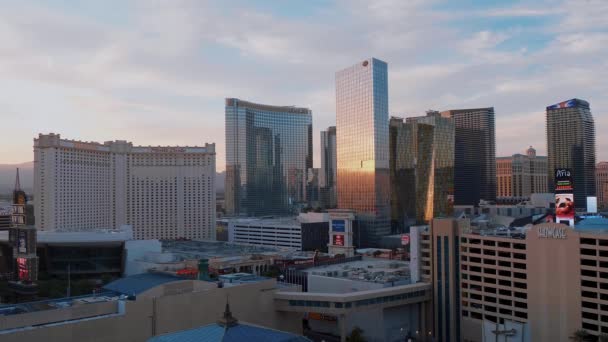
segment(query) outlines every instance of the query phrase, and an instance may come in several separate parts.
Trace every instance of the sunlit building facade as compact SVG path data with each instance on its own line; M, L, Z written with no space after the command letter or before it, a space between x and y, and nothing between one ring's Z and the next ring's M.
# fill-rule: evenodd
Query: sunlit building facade
M399 233L408 225L416 223L427 223L433 218L439 216L446 216L452 212L454 161L454 128L453 121L449 118L441 117L439 112L429 111L426 116L403 119L394 117L390 121L390 172L391 194L391 225L394 233Z
M387 64L381 60L370 58L336 73L336 92L337 174L338 208L354 210L360 223L361 233L361 245L373 246L378 244L381 237L390 234L389 150L388 97L388 85Z
M554 191L555 169L560 168L570 169L572 173L574 186L574 200L576 208L586 210L587 196L596 196L595 171L596 164L595 131L594 122L588 102L580 99L573 99L546 107L548 159L548 189L550 193Z
M62 139L59 134L39 134L34 141L34 188L36 228L40 231L84 232L88 231L121 229L122 225L131 225L135 239L175 239L179 238L215 240L215 170L215 144L185 147L179 146L135 146L130 142L120 140L101 143Z
M428 111L426 116L406 118L406 122L416 122L422 124L433 125L432 172L432 186L429 187L429 191L432 191L432 210L428 211L424 221L426 222L435 217L443 217L452 214L454 201L454 183L455 127L454 122L451 118L443 117L438 111Z
M496 157L497 187L497 200L506 200L511 199L516 200L525 200L530 198L531 194L536 193L547 193L547 156L536 156L536 150L530 146L525 155L521 154L515 154L509 157Z
M296 212L298 207L306 204L307 171L312 167L312 113L310 109L290 106L274 106L254 103L227 97L225 104L226 126L226 170L225 199L226 211L229 216L241 214L252 216L289 214Z
M469 341L473 342L494 341L569 341L577 330L583 329L590 335L583 341L597 341L599 336L608 334L608 247L607 220L600 217L590 217L577 223L575 228L552 222L547 222L516 228L509 233L492 228L482 228L472 225L469 220L434 219L428 227L419 227L420 237L414 239L420 258L420 273L422 281L432 283L434 291L434 341Z

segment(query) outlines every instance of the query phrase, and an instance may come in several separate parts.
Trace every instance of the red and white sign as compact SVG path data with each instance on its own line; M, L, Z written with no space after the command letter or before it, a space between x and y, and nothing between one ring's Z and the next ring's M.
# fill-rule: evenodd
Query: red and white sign
M401 244L404 245L408 245L410 241L410 236L407 234L405 234L401 236Z
M338 246L344 246L344 235L339 234L335 234L334 236L333 234L333 245Z

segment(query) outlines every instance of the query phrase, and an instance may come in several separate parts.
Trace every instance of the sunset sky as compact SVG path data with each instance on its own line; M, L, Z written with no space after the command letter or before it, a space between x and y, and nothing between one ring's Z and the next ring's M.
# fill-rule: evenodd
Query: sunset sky
M542 156L546 153L545 106L575 97L589 101L596 124L598 161L608 159L608 137L602 133L608 128L608 0L524 1L431 1L427 0L321 1L175 1L75 1L45 0L28 2L0 0L0 147L0 164L32 161L32 140L38 133L59 132L64 138L97 141L122 139L143 145L200 145L210 141L217 144L217 170L224 170L224 97L235 97L263 104L308 106L313 112L315 166L319 166L318 132L335 123L335 72L372 55L389 63L389 108L391 116L420 116L428 109L440 110L494 106L496 114L497 156L510 155L533 145Z

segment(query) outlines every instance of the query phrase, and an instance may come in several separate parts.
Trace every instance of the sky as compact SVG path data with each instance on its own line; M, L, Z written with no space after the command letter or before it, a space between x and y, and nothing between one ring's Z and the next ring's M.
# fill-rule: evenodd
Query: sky
M596 125L598 160L608 160L608 138L603 133L608 124L608 0L540 0L518 1L474 0L378 0L370 1L348 0L267 1L139 0L74 1L60 0L19 1L0 0L0 164L33 161L32 144L38 133L60 133L63 138L91 141L127 140L139 145L199 145L216 142L218 172L225 169L224 98L233 97L260 103L309 107L313 112L315 167L319 167L319 131L335 124L335 72L372 56L389 63L389 113L398 116L421 116L427 109L441 110L494 106L496 115L497 157L522 152L532 144L541 156L546 153L545 107L575 97L589 101Z

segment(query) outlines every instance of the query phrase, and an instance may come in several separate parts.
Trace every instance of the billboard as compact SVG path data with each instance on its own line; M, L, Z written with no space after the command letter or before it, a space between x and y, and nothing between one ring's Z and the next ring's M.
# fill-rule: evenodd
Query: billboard
M573 221L575 216L575 207L573 191L573 177L570 169L560 168L555 170L555 195L556 217L556 222L561 222L562 220Z
M24 258L20 257L15 259L16 267L16 275L18 280L22 282L31 282L37 280L37 271L38 265L37 258Z
M17 247L18 253L24 254L28 252L27 240L27 236L26 231L22 230L19 230L18 232Z
M409 234L403 234L401 237L401 244L404 245L408 245L410 242L410 238Z
M334 236L333 234L333 245L338 246L344 246L344 235L339 234L335 234Z
M587 199L587 212L590 213L597 213L597 197L595 196L588 196Z
M547 110L554 109L566 108L575 107L577 103L577 101L576 99L572 99L570 100L564 101L547 107Z
M337 232L345 232L345 220L332 220L332 231Z

